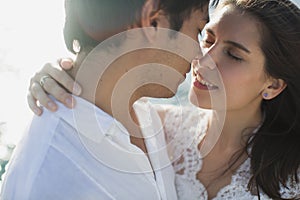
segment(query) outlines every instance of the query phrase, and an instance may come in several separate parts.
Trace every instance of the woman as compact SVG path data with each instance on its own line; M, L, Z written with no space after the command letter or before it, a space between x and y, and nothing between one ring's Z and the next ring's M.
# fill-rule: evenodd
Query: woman
M212 142L214 131L214 119L218 119L223 108L218 108L210 115L203 114L203 130L187 129L197 122L191 115L192 109L183 112L182 120L178 119L178 112L174 109L169 111L165 118L169 120L166 124L165 131L168 136L178 134L178 127L173 124L183 124L182 130L188 130L177 138L181 141L194 137L196 142L184 150L181 159L174 164L177 175L177 188L179 196L186 196L190 192L196 198L203 196L209 199L216 197L216 199L256 199L257 193L261 199L287 199L300 198L299 174L300 150L299 143L300 139L298 117L300 111L298 105L300 85L298 78L300 74L300 60L296 52L300 52L300 10L288 1L274 1L230 0L224 2L223 6L219 7L211 21L204 27L205 34L201 44L203 50L206 54L196 62L193 62L193 83L191 88L190 99L193 104L201 108L208 109L212 107L210 97L221 92L222 85L212 75L214 70L218 70L222 78L226 93L226 116L224 126L217 142L212 149L205 157L201 156L201 149L208 145ZM182 142L176 145L181 147ZM209 62L213 59L215 63Z
M165 123L165 132L168 141L172 146L173 153L177 158L173 165L176 172L176 186L179 199L300 199L299 171L300 159L300 127L299 122L300 107L297 103L300 99L300 44L300 10L288 0L226 0L216 10L212 19L206 26L204 30L205 34L201 44L205 56L194 61L192 66L193 78L190 93L190 99L192 103L201 109L191 107L185 108L182 114L179 108L169 107L160 114ZM210 96L216 96L226 90L225 118L219 138L209 151L204 157L201 150L210 147L216 130L214 127L219 125L218 119L223 114L224 108L216 106L212 112L206 110L213 108ZM214 76L216 69L219 72L222 82ZM201 118L194 118L200 114Z

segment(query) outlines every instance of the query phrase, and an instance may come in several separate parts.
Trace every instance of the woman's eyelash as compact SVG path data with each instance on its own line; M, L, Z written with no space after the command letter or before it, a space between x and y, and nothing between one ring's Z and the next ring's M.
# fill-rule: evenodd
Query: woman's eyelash
M230 52L231 51L226 49L225 48L224 53L230 57L230 58L240 62L244 60L243 59L239 57L236 56ZM208 47L214 43L213 41L210 41L206 39L202 39L204 40L201 40L201 42L203 46L204 47Z
M233 59L240 62L244 60L243 59L233 55L233 54L229 52L231 51L226 50L225 53Z
M201 40L201 43L210 45L214 43L213 42L208 40Z
M208 40L204 40L204 42L209 44L213 44L213 42Z

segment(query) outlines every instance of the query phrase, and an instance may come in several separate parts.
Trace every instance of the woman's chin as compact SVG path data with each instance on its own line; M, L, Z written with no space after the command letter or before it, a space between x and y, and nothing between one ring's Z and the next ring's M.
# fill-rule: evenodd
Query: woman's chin
M204 109L211 109L211 105L210 100L204 100L204 98L200 98L202 97L196 95L192 92L190 91L189 95L189 99L190 103L197 107Z

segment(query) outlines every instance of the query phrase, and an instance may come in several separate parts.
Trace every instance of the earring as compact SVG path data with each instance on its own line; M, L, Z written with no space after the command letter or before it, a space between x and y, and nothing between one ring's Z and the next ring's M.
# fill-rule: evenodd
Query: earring
M263 97L266 98L268 97L268 93L263 93Z
M79 41L75 39L74 41L73 39L73 49L75 53L79 53L81 49L80 42Z

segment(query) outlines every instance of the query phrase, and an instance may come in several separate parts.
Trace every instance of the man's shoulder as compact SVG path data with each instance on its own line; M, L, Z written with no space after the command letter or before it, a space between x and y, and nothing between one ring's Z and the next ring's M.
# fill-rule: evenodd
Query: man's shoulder
M50 112L45 110L42 116L34 116L28 127L25 131L23 137L18 145L23 147L21 148L36 149L46 148L49 143L49 141L60 128L65 124L67 124L65 120L55 113Z
M42 149L47 149L51 142L50 142L55 134L59 128L59 126L61 126L66 123L64 120L54 113L45 110L42 116L33 116L32 120L31 120L23 134L21 140L17 143L15 151L15 155L13 156L20 156L25 157L27 156L33 158L38 155L44 150Z
M4 198L9 197L9 199L18 199L20 194L26 196L31 189L37 174L40 170L40 167L43 162L45 154L48 150L50 145L50 141L53 136L54 131L57 124L58 124L59 118L52 113L45 111L41 117L34 116L26 129L23 134L21 140L17 143L11 159L8 164L8 168L6 173L4 177L3 188L2 187ZM14 193L18 193L19 194L13 194Z

